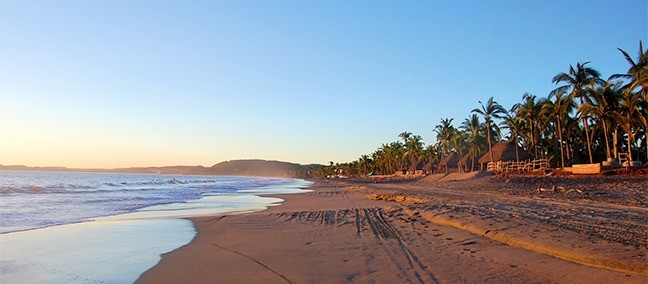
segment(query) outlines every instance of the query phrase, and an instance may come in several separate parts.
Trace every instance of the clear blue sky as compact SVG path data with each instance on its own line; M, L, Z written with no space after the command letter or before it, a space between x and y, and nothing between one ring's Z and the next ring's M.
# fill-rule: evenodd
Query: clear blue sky
M435 143L433 129L441 118L452 117L458 125L478 103L492 96L507 108L519 101L526 91L542 97L555 87L550 79L577 62L588 61L606 77L627 71L628 65L616 48L621 47L636 56L640 39L648 46L648 9L646 0L626 1L26 1L0 0L0 164L18 164L77 167L106 167L172 165L210 165L227 159L258 158L307 163L347 162L377 149L381 143L395 141L398 134L406 130L422 136L427 144Z

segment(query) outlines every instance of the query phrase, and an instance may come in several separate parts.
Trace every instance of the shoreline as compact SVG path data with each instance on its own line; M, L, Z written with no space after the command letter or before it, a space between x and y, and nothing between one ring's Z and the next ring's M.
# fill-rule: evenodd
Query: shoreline
M208 282L296 283L311 282L418 282L431 283L464 281L471 282L517 282L540 281L585 283L589 282L644 283L648 279L646 267L646 248L619 244L574 233L559 227L509 216L481 216L477 205L493 201L504 207L517 203L538 203L537 199L518 197L510 202L486 191L476 192L484 201L474 197L475 192L443 188L419 182L385 183L376 184L350 181L316 180L308 193L268 195L284 199L280 205L258 212L235 215L198 217L189 218L198 232L189 244L163 255L160 262L140 276L137 283ZM459 205L453 209L442 208L448 204Z
M240 214L261 211L284 201L267 195L281 193L288 194L298 192L309 182L296 179L287 180L279 184L270 183L260 187L248 187L225 194L206 195L199 199L149 206L128 213L98 217L82 221L9 232L0 234L0 281L20 283L48 282L61 283L94 281L95 282L126 283L136 281L140 275L158 263L163 253L172 251L189 243L196 237L197 229L189 217L194 216L234 214Z

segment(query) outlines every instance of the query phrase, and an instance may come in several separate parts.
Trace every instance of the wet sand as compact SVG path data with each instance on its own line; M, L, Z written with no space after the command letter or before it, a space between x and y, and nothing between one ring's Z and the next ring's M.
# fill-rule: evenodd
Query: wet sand
M464 186L454 183L459 189L439 183L428 182L372 183L322 180L315 182L310 193L276 196L286 199L283 204L260 212L236 215L191 218L199 232L190 244L164 255L160 263L142 275L138 281L145 283L417 283L646 283L648 279L646 248L647 208L640 206L628 206L607 203L505 194L487 189L488 180L477 179ZM569 222L580 225L582 229L569 229ZM622 241L633 236L635 241L628 243ZM628 232L614 234L628 227Z

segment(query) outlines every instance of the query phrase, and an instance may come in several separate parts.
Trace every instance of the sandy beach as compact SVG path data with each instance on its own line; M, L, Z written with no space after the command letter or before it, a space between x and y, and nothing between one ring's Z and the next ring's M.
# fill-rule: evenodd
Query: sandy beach
M430 176L417 181L397 182L375 182L344 180L317 180L311 187L312 193L273 196L285 199L282 204L260 212L236 215L191 217L198 233L191 243L163 256L161 262L138 278L140 283L488 283L648 283L647 250L648 209L645 202L645 177L593 181L552 179L528 179L481 177L460 181L451 181L445 176ZM627 194L611 188L608 199L599 187L612 188L614 184L628 188Z

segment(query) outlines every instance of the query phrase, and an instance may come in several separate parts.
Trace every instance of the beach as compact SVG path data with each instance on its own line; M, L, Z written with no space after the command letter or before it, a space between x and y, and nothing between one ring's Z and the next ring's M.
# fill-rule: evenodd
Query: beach
M189 244L164 255L158 264L139 277L140 283L411 283L643 283L648 281L646 229L648 225L648 210L645 204L645 178L623 178L592 177L600 180L527 179L492 177L457 177L453 182L445 174L412 181L318 180L304 194L271 195L285 200L282 204L259 212L235 215L191 217L198 234ZM600 187L628 187L628 193L612 188L606 199Z

